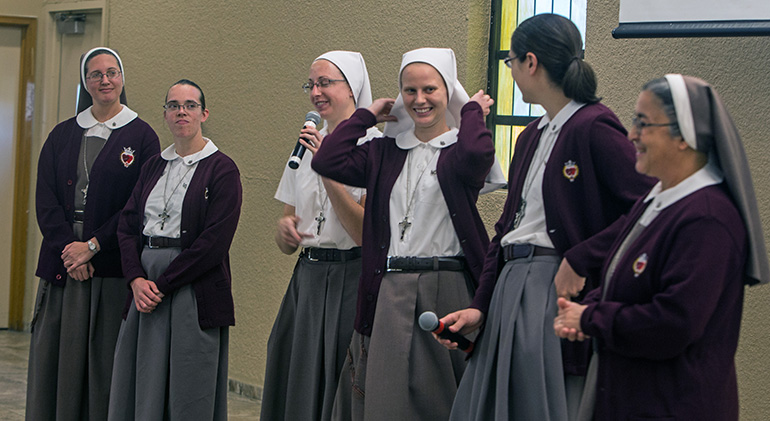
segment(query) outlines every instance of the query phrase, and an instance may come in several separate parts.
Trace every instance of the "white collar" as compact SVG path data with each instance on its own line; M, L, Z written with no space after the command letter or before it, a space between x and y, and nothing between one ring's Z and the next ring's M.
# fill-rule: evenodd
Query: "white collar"
M203 149L193 154L183 157L177 154L173 144L168 147L161 152L161 157L169 162L177 159L182 159L182 162L186 165L192 165L210 156L218 150L217 146L210 139L203 137L206 143Z
M77 115L76 120L79 126L84 129L88 129L97 125L100 124L111 130L117 129L122 127L134 120L138 116L137 113L132 110L125 105L122 105L121 111L113 117L104 122L99 122L92 114L92 106L87 108Z
M451 145L457 142L457 136L460 130L454 128L434 138L427 142L423 142L418 139L412 130L400 133L396 137L396 144L400 149L407 150L413 149L420 144L426 143L435 148L442 149Z
M709 163L676 185L666 190L662 191L662 183L658 182L653 188L644 200L646 203L654 199L654 209L658 211L662 210L673 204L696 191L708 186L719 184L723 181L724 177L720 169L710 161Z
M563 125L570 119L572 115L585 105L585 103L580 103L574 100L572 100L562 108L552 120L549 118L548 113L544 114L539 123L537 128L542 129L545 125L550 125L550 130L555 131L560 130Z

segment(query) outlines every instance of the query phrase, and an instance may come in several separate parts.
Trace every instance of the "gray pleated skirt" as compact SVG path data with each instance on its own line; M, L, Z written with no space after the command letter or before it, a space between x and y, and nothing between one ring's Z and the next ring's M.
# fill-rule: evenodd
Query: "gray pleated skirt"
M459 387L450 419L461 421L475 420L481 421L498 420L541 420L558 421L567 419L567 408L560 340L553 332L553 321L558 312L557 301L553 279L558 268L561 258L556 256L540 256L513 260L506 263L495 286L484 329Z
M166 296L152 313L139 313L132 302L127 318L121 326L115 356L108 420L227 420L227 408L228 327L222 327L203 330L199 326L195 292L191 285L187 285ZM141 259L149 279L157 279L180 252L179 248L150 249L145 247Z
M29 359L26 407L26 420L105 420L107 413L114 351L127 292L124 279L95 277L85 281L77 281L68 276L64 286L56 286L45 280L39 282L33 319ZM83 225L78 223L73 225L76 235L80 237Z
M464 351L448 350L437 342L430 333L420 329L416 320L423 311L433 311L440 316L469 306L473 290L470 280L464 272L438 271L418 273L402 273L394 272L386 274L381 283L371 338L354 333L340 380L332 416L334 420L400 421L415 420L446 420L466 364Z
M262 399L261 420L329 420L339 377L353 330L356 309L357 291L361 268L361 260L342 262L313 262L301 257L296 266L276 319L268 342L266 372Z

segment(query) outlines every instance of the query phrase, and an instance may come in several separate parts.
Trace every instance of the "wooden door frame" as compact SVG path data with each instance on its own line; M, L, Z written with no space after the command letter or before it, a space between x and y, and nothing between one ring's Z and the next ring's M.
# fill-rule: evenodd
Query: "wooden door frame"
M31 153L34 106L35 82L35 58L37 34L37 19L25 17L0 16L0 25L18 27L22 30L21 43L21 60L16 122L17 130L15 141L16 148L11 242L11 263L9 309L9 327L14 330L24 330L23 314L26 283L26 264L30 187Z

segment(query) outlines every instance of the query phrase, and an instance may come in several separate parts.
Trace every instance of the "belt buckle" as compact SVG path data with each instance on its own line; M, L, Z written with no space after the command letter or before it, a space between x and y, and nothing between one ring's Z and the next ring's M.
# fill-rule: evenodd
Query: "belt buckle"
M388 272L398 272L402 271L402 269L396 268L391 268L391 259L394 259L398 257L396 256L389 256L387 257L386 270Z
M511 244L512 251L510 260L518 259L523 258L528 258L533 256L535 248L535 246L528 244Z
M148 238L147 236L148 241L147 244L148 248L152 249L159 248L161 247L159 246L153 245L153 236L149 236Z
M305 255L305 256L308 260L312 262L316 262L320 261L320 260L311 256L312 248L307 247L304 249Z

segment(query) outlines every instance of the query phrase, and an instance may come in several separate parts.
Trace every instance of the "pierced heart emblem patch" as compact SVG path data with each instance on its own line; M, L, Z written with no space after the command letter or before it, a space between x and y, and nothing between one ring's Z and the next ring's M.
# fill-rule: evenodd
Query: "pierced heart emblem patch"
M127 168L133 163L135 158L134 156L134 152L135 152L132 148L128 147L124 147L120 157L121 161L123 164L125 168Z
M563 169L563 174L565 178L567 178L570 182L574 182L574 181L579 174L579 168L575 161L570 160L565 163Z
M648 261L648 257L646 253L644 253L641 255L634 261L633 266L634 277L638 277L646 268Z

